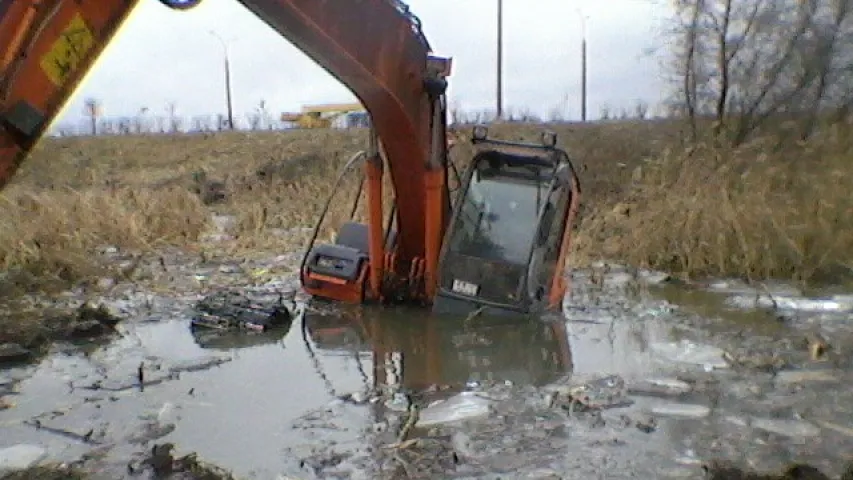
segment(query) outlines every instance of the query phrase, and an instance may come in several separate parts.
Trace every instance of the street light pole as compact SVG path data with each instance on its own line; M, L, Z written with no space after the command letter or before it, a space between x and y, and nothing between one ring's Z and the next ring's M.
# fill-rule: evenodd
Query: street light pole
M497 121L503 118L503 78L502 74L503 70L503 0L497 0L497 70L496 79L497 83L496 88L496 107Z
M225 86L226 103L227 107L228 129L234 131L233 105L232 100L231 77L229 54L227 44L222 37L215 32L211 30L210 33L219 40L222 45L224 54L224 64Z
M587 41L586 18L581 10L577 9L580 20L582 37L581 38L581 118L582 122L586 122L587 118Z

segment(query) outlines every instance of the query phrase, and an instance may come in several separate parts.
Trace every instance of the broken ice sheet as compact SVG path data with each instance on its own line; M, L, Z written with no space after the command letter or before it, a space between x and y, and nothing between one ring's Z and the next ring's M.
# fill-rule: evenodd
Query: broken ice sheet
M435 403L425 408L420 412L416 427L425 427L439 424L456 422L489 415L491 403L490 400L479 395L475 392L463 392L446 400Z
M698 344L687 340L683 340L675 342L662 342L650 344L650 349L655 355L663 360L675 363L689 364L702 366L706 369L724 369L729 367L724 357L725 352L720 348L709 345Z

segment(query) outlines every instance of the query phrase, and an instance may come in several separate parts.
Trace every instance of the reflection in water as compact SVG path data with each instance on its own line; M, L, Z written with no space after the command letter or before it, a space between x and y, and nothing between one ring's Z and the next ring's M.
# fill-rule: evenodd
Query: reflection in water
M569 373L572 361L564 322L544 322L531 319L479 317L468 323L458 317L442 317L404 310L379 314L360 310L355 314L347 316L331 315L310 315L306 317L305 327L316 348L324 353L357 351L370 353L372 359L374 386L399 386L415 391L420 391L436 386L460 388L471 382L505 382L541 386Z
M202 327L191 327L190 330L194 340L197 345L204 349L223 350L228 350L236 348L243 348L264 345L276 343L282 341L287 335L290 329L291 325L289 324L285 326L275 327L265 332L255 332L239 330L219 330Z

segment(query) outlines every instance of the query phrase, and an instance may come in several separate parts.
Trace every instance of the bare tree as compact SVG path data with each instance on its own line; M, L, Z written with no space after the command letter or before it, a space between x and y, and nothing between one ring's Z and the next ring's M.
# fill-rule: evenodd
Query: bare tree
M148 128L146 118L147 114L149 110L148 107L141 107L139 111L133 120L133 129L134 133L139 134L147 132Z
M265 124L268 125L269 129L272 129L272 125L268 118L270 118L265 100L261 98L254 112L249 115L250 130L261 130Z
M549 122L555 123L564 122L565 118L562 108L560 106L556 106L551 108L549 112L548 118Z
M734 145L742 143L756 130L773 127L779 120L798 118L802 137L809 135L818 119L826 112L842 112L850 108L853 97L851 78L853 54L853 0L675 0L676 14L667 31L674 48L670 66L676 96L689 120L693 135L698 134L697 120L703 118L713 120L712 132L717 135L725 133Z
M88 97L84 103L84 112L90 119L91 131L91 135L98 135L98 121L102 113L102 105L100 101L93 97Z
M175 102L169 102L166 106L166 110L168 114L170 122L170 126L169 129L171 133L177 133L180 129L180 119L177 114L177 106Z
M638 100L635 105L634 112L636 118L642 120L647 118L649 113L649 104L642 100Z

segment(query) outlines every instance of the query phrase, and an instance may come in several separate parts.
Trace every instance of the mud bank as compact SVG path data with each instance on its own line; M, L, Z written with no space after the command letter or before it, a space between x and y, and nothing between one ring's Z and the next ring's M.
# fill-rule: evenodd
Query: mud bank
M33 463L56 462L77 466L91 478L139 478L128 472L159 445L174 445L173 460L191 453L242 478L606 478L704 478L708 462L723 462L757 472L780 474L793 463L808 463L833 478L842 474L853 446L853 393L847 387L853 379L853 318L842 297L806 297L786 284L756 290L728 281L687 288L665 282L666 275L598 265L573 273L573 293L565 299L563 315L522 323L428 317L406 309L373 310L316 304L284 328L261 333L204 331L188 327L200 300L214 293L234 289L262 304L285 297L304 307L294 272L298 256L273 256L238 262L170 252L151 265L148 283L118 282L101 292L67 299L69 306L84 300L101 304L121 318L113 339L81 346L59 343L40 361L0 370L0 397L8 407L0 411L0 449L23 446L42 452ZM810 348L817 338L825 344L819 356Z

